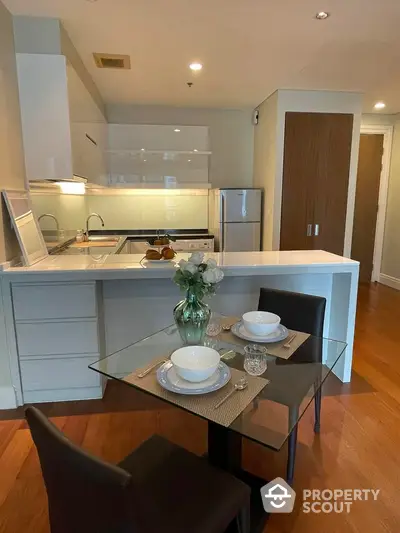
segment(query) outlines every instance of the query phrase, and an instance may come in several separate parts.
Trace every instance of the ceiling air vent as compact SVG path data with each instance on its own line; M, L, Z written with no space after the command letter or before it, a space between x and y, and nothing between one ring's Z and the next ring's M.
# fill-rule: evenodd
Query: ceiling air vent
M96 64L98 68L102 68L125 69L131 69L130 61L130 57L128 55L110 54L94 53L93 55Z

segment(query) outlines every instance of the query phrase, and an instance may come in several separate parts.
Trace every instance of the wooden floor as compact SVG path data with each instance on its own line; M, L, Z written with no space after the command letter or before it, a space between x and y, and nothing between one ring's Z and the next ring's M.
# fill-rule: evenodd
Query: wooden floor
M273 515L266 529L270 533L399 533L400 527L400 293L381 285L373 285L360 288L352 384L342 385L334 378L327 383L323 403L323 416L320 436L315 436L312 427L312 408L305 416L300 424L296 474L294 488L299 491L305 488L371 488L382 490L377 502L355 502L349 514L305 514L299 510L299 497L292 515ZM195 417L163 404L117 383L110 383L104 400L41 405L44 410L72 440L94 453L115 463L153 433L157 432L197 453L203 453L206 447L206 424ZM48 533L46 497L37 456L20 410L0 411L0 533ZM245 442L243 464L255 473L270 479L284 473L286 448L279 454L268 451L257 445Z

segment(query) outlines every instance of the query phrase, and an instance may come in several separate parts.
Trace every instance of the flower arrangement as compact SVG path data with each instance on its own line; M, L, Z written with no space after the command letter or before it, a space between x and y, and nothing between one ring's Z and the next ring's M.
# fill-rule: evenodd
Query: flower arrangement
M188 291L201 301L204 296L210 296L215 294L217 284L223 279L224 275L214 259L209 259L204 262L204 253L200 252L194 252L187 261L183 259L179 261L179 267L176 272L173 281L183 290Z

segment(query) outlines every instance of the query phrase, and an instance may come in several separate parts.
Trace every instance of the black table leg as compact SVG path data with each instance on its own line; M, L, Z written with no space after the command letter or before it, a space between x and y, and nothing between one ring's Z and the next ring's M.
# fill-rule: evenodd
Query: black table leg
M299 417L299 406L290 406L289 409L289 430L291 432L288 438L288 449L287 470L287 474L286 479L288 484L292 486L293 482L294 474L295 460L297 445L297 440L298 426L297 422Z
M260 491L261 487L265 485L267 481L251 474L241 468L242 437L237 433L215 423L208 421L208 460L212 465L230 472L233 475L248 485L252 489L250 507L250 533L261 533L263 530L268 519L268 515L264 510ZM229 529L227 533L231 533L231 531L238 531Z
M213 422L208 421L208 460L213 465L233 473L241 469L242 436L237 433L229 430Z

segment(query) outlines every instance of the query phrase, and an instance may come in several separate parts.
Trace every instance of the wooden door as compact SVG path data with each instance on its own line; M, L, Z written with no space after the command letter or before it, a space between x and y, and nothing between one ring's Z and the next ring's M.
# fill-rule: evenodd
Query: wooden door
M352 137L353 115L349 114L314 113L291 113L286 112L281 230L281 250L306 249L322 249L342 255L343 253ZM312 236L307 236L310 223L312 227Z
M384 134L362 134L360 138L360 144L358 168L353 235L351 257L360 262L360 282L370 282L372 276L375 239L377 217L379 197L380 180L382 165Z

